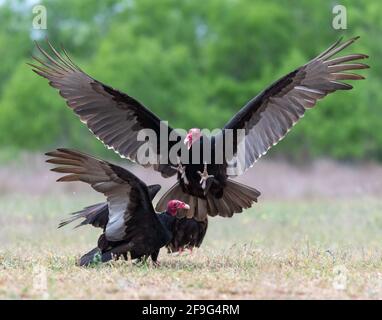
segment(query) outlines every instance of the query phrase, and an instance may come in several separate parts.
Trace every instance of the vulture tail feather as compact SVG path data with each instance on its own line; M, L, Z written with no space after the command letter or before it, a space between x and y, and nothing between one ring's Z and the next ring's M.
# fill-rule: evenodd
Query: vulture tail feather
M58 227L58 229L76 220L83 218L84 220L79 224L75 228L85 225L90 224L96 227L105 228L108 221L109 212L108 205L105 201L105 203L101 203L89 206L80 211L74 213L69 217L61 221Z
M97 247L96 247L81 257L77 262L77 266L85 267L96 266L101 263L104 263L113 260L114 258L112 251L110 250L103 252Z
M207 199L203 199L184 193L181 186L178 182L169 189L162 197L156 205L156 211L165 211L168 201L173 199L177 199L186 203L191 207L187 212L180 212L178 215L179 219L185 216L189 218L193 217L200 222L206 220L207 215L214 216L218 215L224 217L230 217L235 213L239 213L248 208L256 201L260 195L259 191L236 181L228 179L222 198L217 198L211 193L207 194Z
M88 266L95 265L102 260L102 255L101 250L97 247L96 247L84 255L77 261L77 265L80 266Z
M252 206L253 202L257 202L258 197L262 194L254 188L245 185L234 180L228 179L222 198L216 198L210 194L208 196L208 201L213 202L216 208L218 208L218 214L223 217L231 217L235 213L239 213L243 211L243 209L247 209Z

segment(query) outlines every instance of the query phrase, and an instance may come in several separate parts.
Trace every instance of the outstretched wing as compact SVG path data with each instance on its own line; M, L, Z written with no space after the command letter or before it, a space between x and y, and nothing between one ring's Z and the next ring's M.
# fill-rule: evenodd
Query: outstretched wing
M342 80L359 80L365 78L360 75L343 71L369 68L366 64L352 62L356 60L367 58L366 54L352 54L332 59L333 56L353 43L358 37L342 43L340 39L314 59L278 80L249 102L225 125L224 129L244 129L244 137L241 141L245 147L243 154L239 155L237 147L240 142L233 138L233 154L241 158L242 169L246 170L250 167L275 144L282 139L304 114L307 109L314 107L318 100L335 91L352 89L352 85L342 82ZM219 138L224 137L220 134Z
M33 58L40 64L30 64L37 74L49 80L51 86L59 90L60 95L66 100L67 104L79 117L82 122L86 124L92 133L108 147L112 149L121 156L137 162L137 151L146 141L138 141L138 134L141 129L152 129L156 135L155 144L151 139L149 147L158 157L154 163L145 164L145 166L151 165L165 177L169 177L175 174L176 170L169 165L164 164L158 165L160 158L167 157L160 148L160 125L164 126L161 132L174 132L176 138L183 139L183 137L164 123L161 124L161 120L138 101L124 93L117 90L94 79L81 70L78 66L74 64L65 51L61 54L48 42L52 55L50 55L36 43L37 47L44 57L44 61L36 57ZM175 142L169 141L169 150Z
M109 214L105 232L107 240L112 241L130 240L133 237L138 237L148 242L156 243L161 242L165 234L156 213L153 208L147 186L142 181L129 171L105 161L99 160L86 154L76 151L68 149L59 149L45 154L51 158L46 162L61 165L50 170L55 172L67 174L56 181L80 181L85 182L91 185L93 189L104 194L107 198Z

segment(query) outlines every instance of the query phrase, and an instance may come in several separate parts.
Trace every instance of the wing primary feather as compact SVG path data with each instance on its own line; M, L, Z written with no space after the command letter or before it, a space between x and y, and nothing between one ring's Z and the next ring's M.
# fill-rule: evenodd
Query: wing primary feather
M324 55L320 57L321 60L325 60L333 56L334 55L347 47L357 40L359 37L359 36L350 39L338 46L334 48L328 52Z
M49 40L47 40L48 45L57 58L67 67L73 71L76 71L76 69L74 68L64 59L63 58L57 51L53 46Z
M340 37L339 39L323 52L321 53L315 58L312 60L316 60L321 59L321 57L325 55L334 48L342 41L343 37Z
M39 45L37 41L35 41L35 43L39 51L51 62L53 66L49 66L51 67L55 66L65 72L66 72L70 71L63 66L58 63Z

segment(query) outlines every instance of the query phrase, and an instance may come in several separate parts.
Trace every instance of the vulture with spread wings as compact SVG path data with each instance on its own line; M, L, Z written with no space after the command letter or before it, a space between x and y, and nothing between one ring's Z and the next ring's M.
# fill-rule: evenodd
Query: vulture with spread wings
M113 256L117 258L121 256L126 258L129 253L132 259L145 259L150 256L155 264L161 247L170 245L173 241L177 213L181 210L188 210L189 206L183 202L174 199L168 202L166 211L158 214L153 209L152 200L160 189L160 185L147 185L128 170L77 151L68 149L59 149L45 154L50 157L46 162L58 165L52 171L66 174L57 181L80 181L90 184L93 189L105 195L107 202L90 206L75 214L60 225L61 226L81 218L85 219L80 225L90 224L103 229L103 232L99 238L97 247L79 259L79 265L84 266L90 265L98 255L100 261L105 262L111 260Z
M62 97L96 137L123 157L136 161L138 149L147 141L140 141L137 137L140 129L149 129L156 133L157 139L150 147L158 159L169 159L168 163L148 163L164 177L178 176L178 181L158 202L156 210L164 210L169 199L177 199L189 203L191 208L186 215L201 221L206 221L207 215L229 217L251 206L261 193L257 190L234 181L229 178L232 174L231 165L237 163L241 164L240 174L250 167L275 144L282 139L304 114L307 109L313 108L318 100L335 91L353 89L342 80L361 80L363 76L346 71L369 68L366 64L354 62L368 57L364 54L349 54L338 57L332 57L359 39L356 37L344 42L339 40L315 58L275 82L247 103L224 127L221 133L210 136L204 135L199 128L190 129L188 133L183 135L168 126L165 130L169 147L161 151L160 119L134 98L94 79L81 70L69 57L65 51L61 54L49 44L51 55L36 44L45 59L35 58L40 64L31 66L37 74L48 79L51 86L58 89ZM188 158L178 157L172 159L168 151L180 141L187 148ZM224 152L224 160L220 163L214 162L216 151L232 149L229 153ZM211 146L211 161L206 162L202 147L207 144ZM241 141L234 133L233 138L226 139L229 131L244 133ZM239 155L239 141L245 152ZM194 151L198 151L198 157L191 157Z

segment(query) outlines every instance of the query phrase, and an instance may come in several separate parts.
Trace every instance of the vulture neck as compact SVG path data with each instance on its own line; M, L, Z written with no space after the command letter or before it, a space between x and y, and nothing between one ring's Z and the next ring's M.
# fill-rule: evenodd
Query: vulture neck
M172 217L175 217L177 212L177 209L175 208L167 208L167 210L165 212L166 214Z

